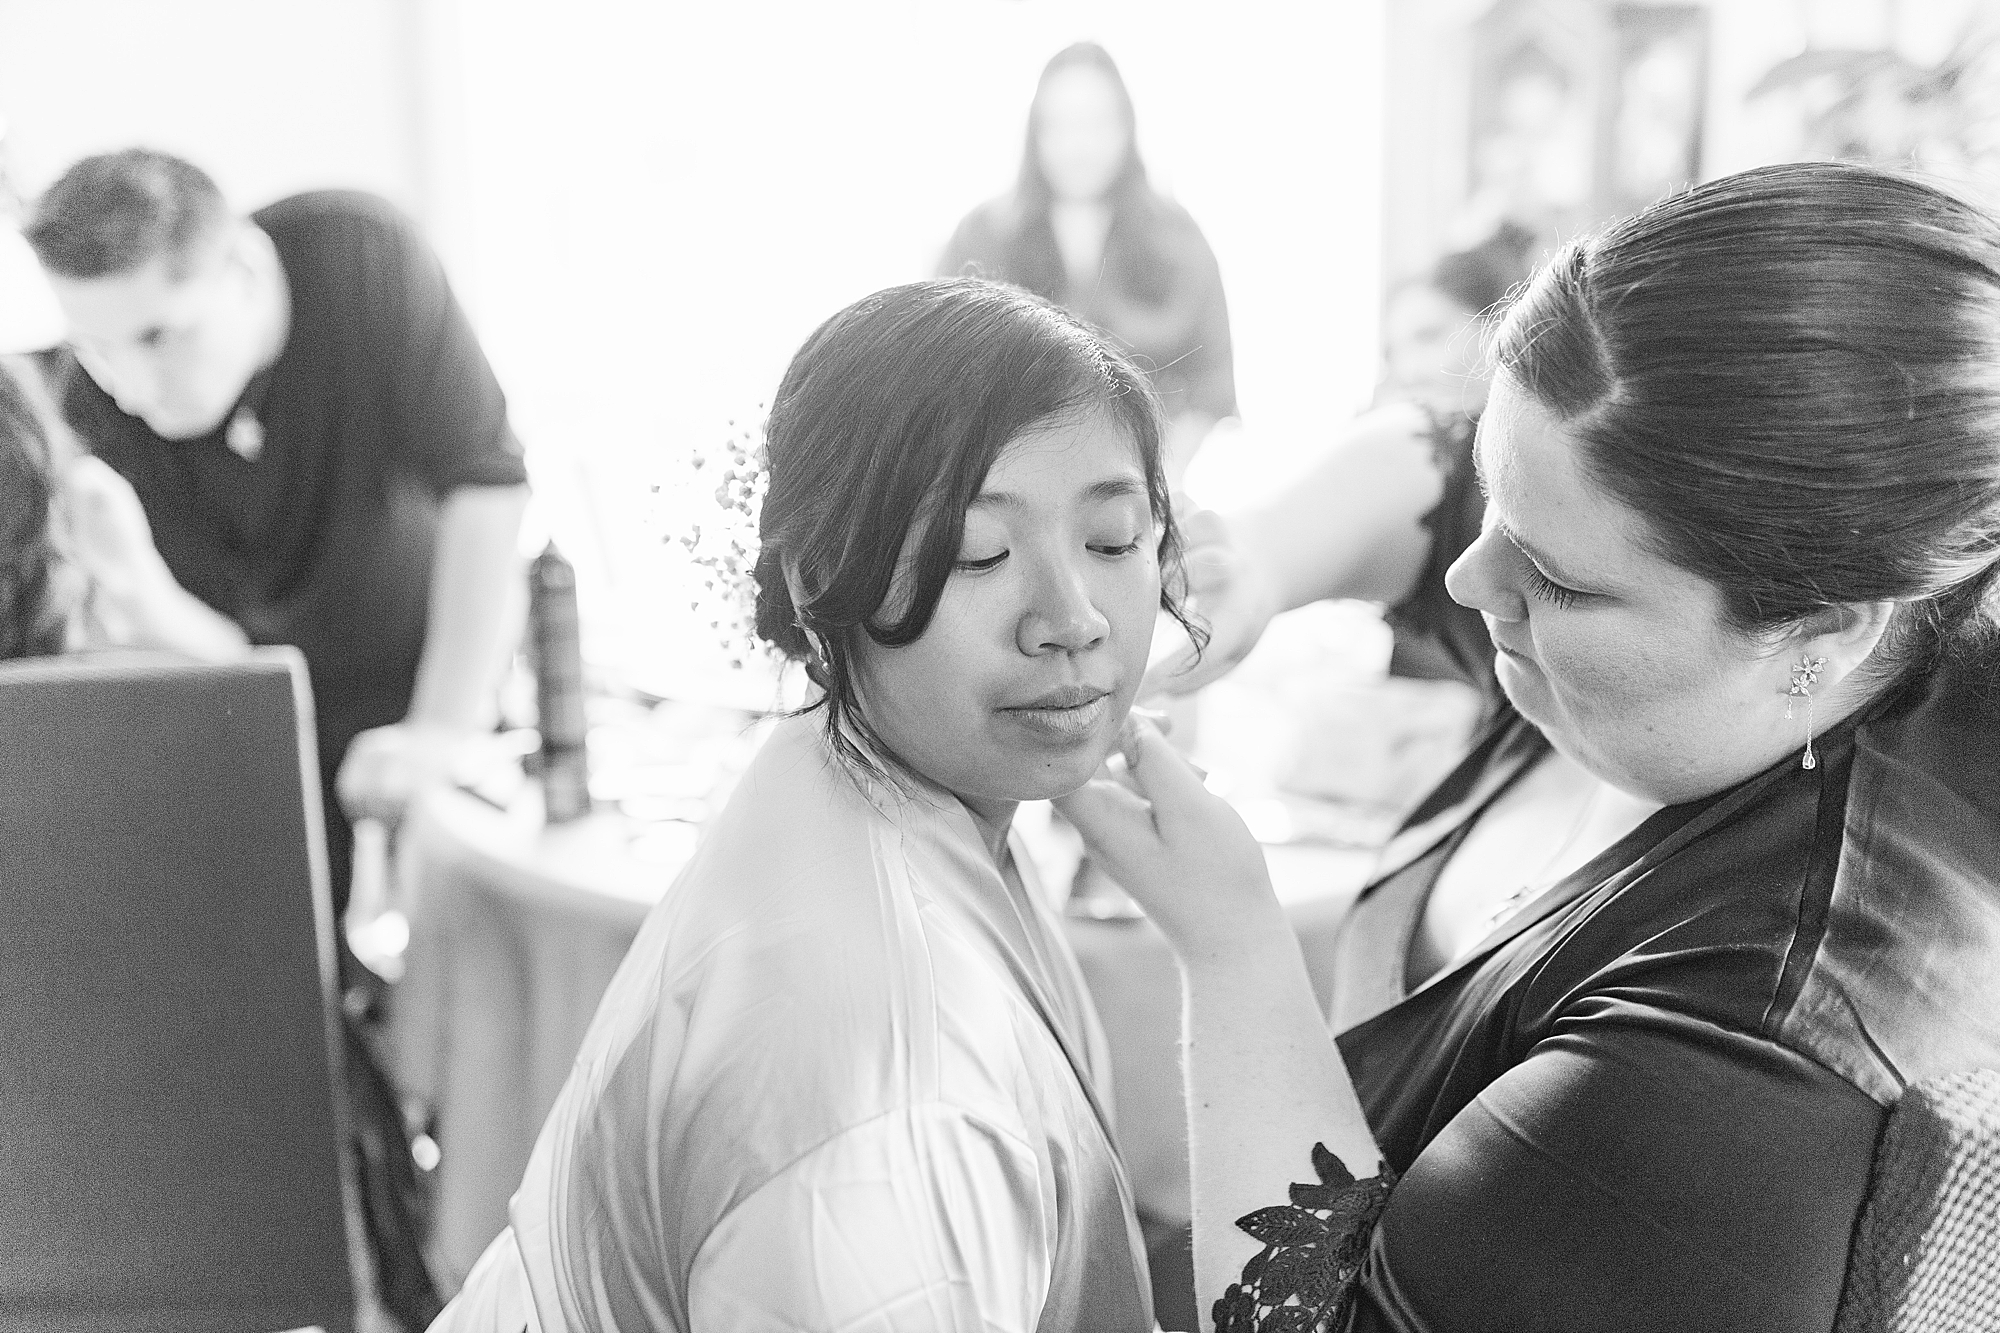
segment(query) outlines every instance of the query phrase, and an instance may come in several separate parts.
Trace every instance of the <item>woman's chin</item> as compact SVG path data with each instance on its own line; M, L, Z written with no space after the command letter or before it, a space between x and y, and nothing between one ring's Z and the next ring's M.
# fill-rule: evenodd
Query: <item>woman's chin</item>
M1067 796L1081 788L1100 773L1111 747L1108 742L1101 746L1091 746L1087 752L1072 757L1059 764L1051 764L1036 786L1037 790L1033 796L1022 798L1030 800L1052 800Z
M1014 755L997 767L1007 772L1010 778L1005 799L1018 801L1055 800L1073 793L1099 774L1115 743L1116 731L1107 728L1105 734L1060 754Z

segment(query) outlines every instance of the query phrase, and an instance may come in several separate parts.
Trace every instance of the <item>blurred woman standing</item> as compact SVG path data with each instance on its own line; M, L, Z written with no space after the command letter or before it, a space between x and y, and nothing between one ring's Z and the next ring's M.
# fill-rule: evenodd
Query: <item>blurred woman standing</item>
M1113 60L1100 45L1083 41L1062 50L1044 68L1030 109L1026 146L1015 189L977 208L960 223L947 246L938 271L948 277L968 270L1029 289L1075 312L1109 333L1148 370L1169 415L1168 474L1176 482L1214 423L1236 412L1230 327L1219 271L1208 242L1186 210L1153 190L1138 152L1132 100Z

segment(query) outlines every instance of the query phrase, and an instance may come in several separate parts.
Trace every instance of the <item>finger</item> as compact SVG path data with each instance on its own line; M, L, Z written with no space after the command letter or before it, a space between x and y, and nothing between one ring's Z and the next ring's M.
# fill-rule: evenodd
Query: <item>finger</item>
M1153 806L1155 820L1170 821L1181 812L1216 799L1207 792L1200 776L1186 759L1178 753L1161 733L1142 718L1128 717L1120 737L1121 747L1134 784L1140 795Z
M347 810L351 817L361 817L372 803L371 796L378 784L372 766L350 758L338 771L335 781L337 797L343 809Z
M1182 560L1189 592L1196 598L1225 589L1230 582L1236 566L1235 553L1228 548L1217 546L1189 551Z
M1200 655L1190 645L1150 667L1142 679L1138 697L1144 699L1175 695L1187 692L1197 686L1188 683L1188 677L1200 664Z
M1136 784L1131 777L1129 769L1121 755L1114 753L1101 768L1097 780L1114 783L1138 796Z
M1228 524L1216 510L1202 508L1190 510L1175 517L1181 532L1183 545L1190 550L1216 544L1227 544L1229 540Z
M1054 802L1056 809L1078 829L1091 853L1115 865L1135 856L1142 858L1157 852L1160 844L1149 805L1137 794L1114 781L1096 780Z

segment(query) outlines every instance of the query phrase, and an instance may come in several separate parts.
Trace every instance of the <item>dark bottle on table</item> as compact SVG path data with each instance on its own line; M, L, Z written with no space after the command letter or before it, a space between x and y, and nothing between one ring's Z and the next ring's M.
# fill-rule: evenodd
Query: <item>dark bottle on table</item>
M535 656L541 775L547 821L557 823L579 818L590 810L580 626L574 569L552 543L532 562L529 570L531 635Z

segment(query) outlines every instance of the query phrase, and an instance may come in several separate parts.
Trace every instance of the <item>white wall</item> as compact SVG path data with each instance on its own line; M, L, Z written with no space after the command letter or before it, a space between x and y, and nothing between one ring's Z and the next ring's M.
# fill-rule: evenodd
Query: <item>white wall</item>
M92 153L141 144L179 153L204 166L238 204L251 207L300 189L337 184L374 190L423 215L431 203L419 167L413 2L381 0L0 0L0 148L14 185L32 197L74 160ZM60 335L60 321L16 232L0 217L0 351L42 345Z
M303 188L335 184L376 190L415 210L424 204L414 129L411 4L396 0L0 0L0 116L8 120L7 147L22 184L37 191L77 157L139 143L183 154L211 171L232 199L250 206Z

